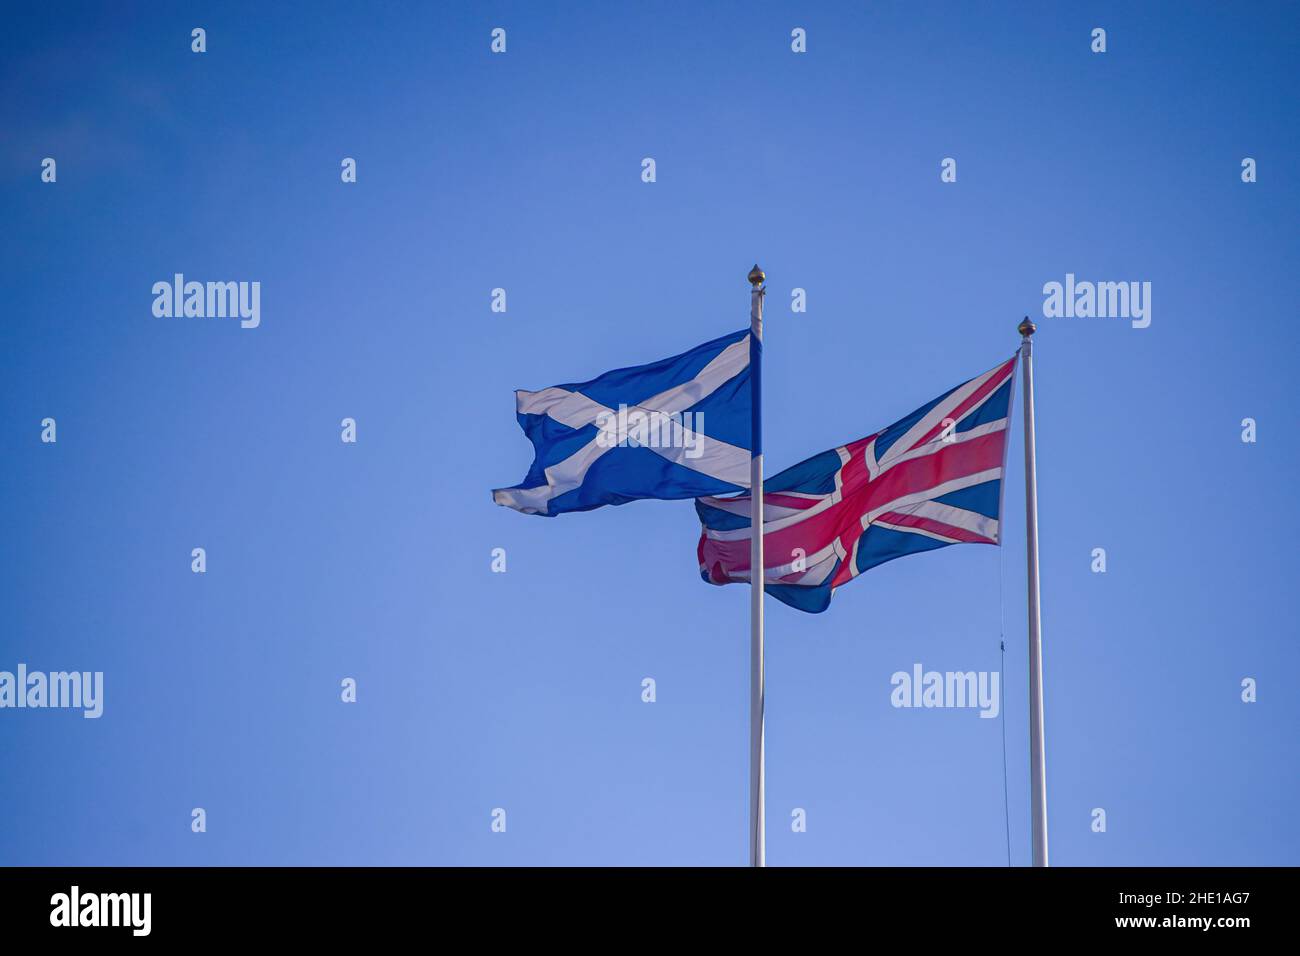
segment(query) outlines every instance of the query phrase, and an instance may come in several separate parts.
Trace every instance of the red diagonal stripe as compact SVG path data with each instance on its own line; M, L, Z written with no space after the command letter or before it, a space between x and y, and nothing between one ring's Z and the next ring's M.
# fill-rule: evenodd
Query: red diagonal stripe
M908 527L931 532L966 543L995 543L990 539L966 529L929 518L896 512L889 512L879 516L877 520L893 525Z
M1003 385L1015 361L1014 357L1005 363L983 384L944 417L960 421L961 416ZM944 431L942 421L932 429L912 446L908 451L935 440Z

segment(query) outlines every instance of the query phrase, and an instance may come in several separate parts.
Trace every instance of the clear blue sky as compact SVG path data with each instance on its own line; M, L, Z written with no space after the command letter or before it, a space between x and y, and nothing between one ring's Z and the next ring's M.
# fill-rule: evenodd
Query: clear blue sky
M1022 314L1040 318L1036 353L1049 803L1056 864L1300 864L1295 538L1298 240L1296 6L1277 4L812 4L412 4L30 5L9 9L0 55L0 264L0 669L104 670L105 714L0 710L0 862L32 864L737 864L746 858L748 590L703 585L693 555L699 527L690 502L642 502L544 521L493 506L488 489L517 483L532 458L513 417L513 388L539 388L670 355L745 324L752 262L768 270L764 443L771 471L876 429L1013 353ZM1017 424L1006 491L1006 548L959 546L882 565L842 590L824 615L768 604L769 864L1005 864L1001 723L965 710L894 710L889 676L899 669L996 670L1003 595L1012 858L1029 860L1022 451ZM193 279L261 282L261 326L152 316L152 284L179 272ZM1113 319L1042 319L1043 283L1079 278L1152 282L1152 326ZM357 419L358 444L340 443L341 418ZM190 573L191 548L207 548L208 573ZM345 676L360 682L355 706L338 700ZM207 809L208 833L190 833L191 808ZM492 288L508 289L508 313L489 311ZM44 417L58 420L58 444L39 442ZM1258 679L1258 703L1240 702L1242 678ZM939 182L942 158L958 160L958 182ZM1242 157L1258 160L1258 183L1240 181ZM1107 548L1108 573L1089 572L1094 547ZM207 54L189 51L194 26L207 28ZM807 289L808 312L790 312L791 288ZM496 26L508 30L505 56L488 52ZM57 158L57 183L39 181L43 157ZM792 28L807 29L807 54L790 52ZM790 832L793 807L807 809L808 833ZM508 573L490 573L494 547L507 549ZM358 183L339 182L346 156L358 160ZM1107 810L1107 833L1090 832L1091 808ZM490 832L492 808L507 809L507 833ZM1108 30L1106 54L1089 51L1095 26ZM1239 440L1245 416L1258 420L1258 442ZM642 158L656 159L658 182L640 182ZM645 676L657 680L657 703L640 702Z

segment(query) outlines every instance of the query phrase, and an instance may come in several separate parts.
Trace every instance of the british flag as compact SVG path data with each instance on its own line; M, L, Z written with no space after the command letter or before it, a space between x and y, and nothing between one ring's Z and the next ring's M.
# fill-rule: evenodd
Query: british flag
M825 610L835 589L872 567L892 559L958 543L1000 544L1001 479L1004 473L1015 363L1013 358L953 389L882 431L807 459L764 482L764 578L767 591L786 604L811 613ZM698 550L702 578L717 585L750 581L750 496L697 498L696 506L703 528Z

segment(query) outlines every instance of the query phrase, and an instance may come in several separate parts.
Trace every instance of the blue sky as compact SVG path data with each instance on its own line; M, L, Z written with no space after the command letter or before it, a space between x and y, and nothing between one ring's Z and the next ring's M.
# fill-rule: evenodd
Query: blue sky
M703 585L693 555L699 527L690 502L645 502L542 521L493 506L488 489L518 482L532 456L513 419L513 389L544 387L667 356L745 325L752 262L768 270L764 425L769 472L875 430L1013 353L1022 314L1035 319L1048 786L1054 864L1300 864L1295 624L1297 280L1297 10L1283 4L1000 4L656 4L52 5L10 10L0 58L0 176L3 182L0 353L0 669L103 670L105 713L0 710L0 864L742 864L747 847L748 590ZM1003 625L1012 860L1029 860L1023 476L1014 466L1006 486L1006 547L953 547L883 565L843 589L819 617L768 602L768 864L1005 865L1001 723L967 710L895 710L888 701L895 670L999 670ZM179 271L192 279L260 281L261 324L153 317L151 286ZM1043 284L1065 278L1152 282L1152 321L1042 317ZM340 679L358 680L358 702L339 702ZM207 574L190 573L191 548L207 549ZM341 158L357 159L358 182L340 182ZM357 420L358 443L340 442L341 418ZM507 29L507 53L489 52L492 28ZM508 290L508 313L489 311L494 287ZM1240 701L1242 678L1258 680L1258 703ZM1108 573L1090 573L1093 548L1107 549ZM807 313L789 311L792 288L807 289ZM1242 158L1258 160L1258 183L1241 182ZM207 833L190 832L191 808L207 810ZM57 444L39 441L44 417L57 419ZM792 28L806 28L808 53L790 51ZM944 157L957 159L957 183L939 182ZM193 27L207 29L207 53L190 52ZM1258 442L1241 442L1242 418L1257 419ZM495 547L507 549L508 573L490 572ZM507 809L507 833L490 832L494 807ZM45 156L57 159L57 183L40 182ZM794 807L807 810L807 833L790 832ZM656 159L657 182L640 181L642 158ZM1107 29L1107 53L1089 51L1097 26Z

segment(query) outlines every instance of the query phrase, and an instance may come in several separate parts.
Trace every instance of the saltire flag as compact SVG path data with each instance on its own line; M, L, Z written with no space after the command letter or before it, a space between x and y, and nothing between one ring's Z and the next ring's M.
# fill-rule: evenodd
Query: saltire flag
M792 607L815 613L827 609L835 589L872 567L903 556L959 543L1000 544L1001 481L1004 471L1016 357L955 388L882 431L815 456L764 481L764 579L767 592ZM750 496L702 497L695 504L703 527L697 553L702 577L713 585L750 581Z
M527 476L516 486L492 491L495 503L529 514L551 516L646 498L679 499L728 494L749 489L751 429L750 332L746 329L713 340L679 355L644 365L612 371L590 381L516 393L517 421L534 447L535 457Z

